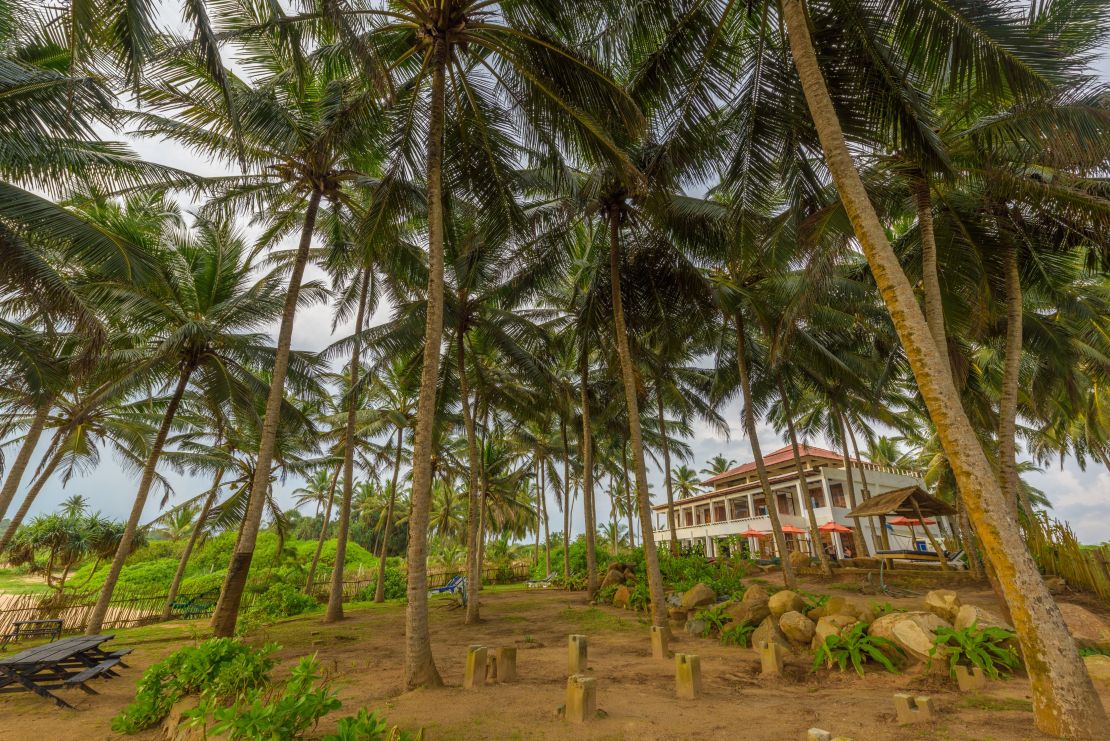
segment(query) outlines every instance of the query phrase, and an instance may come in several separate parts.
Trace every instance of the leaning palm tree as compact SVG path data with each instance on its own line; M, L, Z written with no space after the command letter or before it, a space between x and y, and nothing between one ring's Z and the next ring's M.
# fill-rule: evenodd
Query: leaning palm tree
M268 359L268 339L259 331L279 316L284 303L279 276L272 272L254 280L244 240L227 221L201 221L194 235L187 233L175 235L156 252L165 266L164 280L143 286L122 286L114 290L116 303L135 326L148 332L144 344L151 357L165 368L155 379L157 383L172 382L173 389L148 454L128 523L98 599L85 626L90 635L100 630L124 561L130 552L163 449L187 389L191 386L208 399L246 406L261 387L251 367Z

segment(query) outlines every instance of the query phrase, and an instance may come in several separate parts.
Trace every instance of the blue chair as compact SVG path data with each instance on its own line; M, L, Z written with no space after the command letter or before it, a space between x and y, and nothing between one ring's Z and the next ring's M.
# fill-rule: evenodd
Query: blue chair
M449 594L456 597L460 600L465 607L466 601L466 578L460 575L455 575L448 583L443 586L429 590L429 596L433 596L443 594Z

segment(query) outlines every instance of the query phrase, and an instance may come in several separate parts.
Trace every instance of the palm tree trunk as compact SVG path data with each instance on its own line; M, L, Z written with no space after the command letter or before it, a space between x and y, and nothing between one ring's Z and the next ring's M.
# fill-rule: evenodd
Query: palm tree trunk
M846 475L846 482L850 509L854 510L858 503L855 486L851 455L850 456L846 420L837 406L831 405L832 413L840 433L841 449ZM858 517L853 517L856 533L860 534L858 545L864 557L870 555L866 540L862 535L862 527Z
M610 276L615 336L620 362L629 427L636 484L636 493L651 606L652 623L668 633L667 610L657 550L653 535L652 518L634 370L622 301L620 271L620 212L614 208L609 215L610 231Z
M785 587L792 590L797 590L797 577L787 556L786 543L778 511L777 502L773 494L759 444L746 351L746 334L744 321L741 312L736 312L735 317L737 344L736 352L741 389L744 399L742 414L743 425L749 440L759 480L765 499L783 575Z
M777 388L782 402L784 415L786 419L795 464L798 474L798 491L803 500L808 517L811 541L817 553L822 572L826 576L832 577L832 571L828 556L821 544L815 512L809 494L805 471L800 455L790 402L780 375L776 373L775 379Z
M334 502L334 497L343 465L339 465L331 478L321 530L318 536L314 554L307 573L304 591L305 595L313 595L316 574L322 549L326 539Z
M212 620L214 634L218 637L230 637L234 634L242 595L246 585L268 492L282 404L284 399L284 386L290 357L292 335L301 284L309 255L314 227L322 193L313 189L307 204L301 236L293 264L285 299L260 437L259 450L256 460L244 520Z
M1035 725L1043 734L1084 739L1099 737L1107 731L1107 716L1055 602L1049 593L1025 545L1009 504L965 413L946 361L941 355L852 160L810 38L805 9L801 0L780 0L792 54L830 172L904 348L924 400L947 455L971 521L1000 582L1015 626L1033 688Z
M541 466L540 475L544 482L541 488L542 495L541 498L544 540L545 554L545 578L552 573L551 568L550 538L549 529L549 521L546 492L546 478L547 460L545 457L541 459L540 468Z
M12 463L0 492L0 521L3 521L20 483L44 428L49 413L53 406L54 397L50 395L37 409L18 452Z
M479 489L479 459L476 426L472 409L470 405L470 395L466 368L465 329L460 326L456 333L456 346L460 399L467 442L468 464L468 475L467 479L468 491L466 550L467 597L464 624L477 624L480 619L478 594L481 584L481 571L479 557L479 521L481 517ZM465 297L461 297L460 304L465 304Z
M656 374L656 392L658 407L658 425L661 438L664 468L664 476L667 499L667 519L670 542L670 550L672 554L677 556L679 552L675 518L673 487L671 477L671 467L669 449L669 440L666 429L665 418L665 409L662 398L662 384L658 374Z
M324 620L325 624L343 619L343 585L346 548L349 536L350 520L354 481L354 450L357 444L356 433L357 414L359 406L356 390L359 380L361 349L361 334L365 318L369 288L373 273L371 267L363 267L350 365L350 389L348 393L346 422L344 436L343 485L337 532L336 557L332 572L328 604Z
M1033 515L1032 503L1026 491L1020 484L1017 468L1016 451L1016 422L1023 338L1023 301L1016 247L1008 242L1003 249L1003 259L1005 274L1007 320L1006 325L1004 364L999 409L998 435L999 445L999 478L1003 495L1011 502L1020 501L1022 509L1028 518Z
M157 465L178 408L188 385L193 369L192 364L187 364L181 368L176 387L165 410L161 424L152 444L140 481L133 507L106 577L99 597L89 616L85 629L87 635L94 635L100 632L117 582L126 558L130 555L133 543L155 474Z
M432 458L435 444L433 433L436 411L436 397L443 330L444 270L444 219L442 182L445 74L449 50L445 40L437 38L432 42L431 57L432 74L426 152L429 253L429 270L424 352L416 419L412 474L412 486L407 563L408 569L404 687L437 686L443 684L431 653L427 604L427 534L432 483Z
M0 553L3 553L26 516L30 508L46 482L61 462L65 454L65 447L73 433L69 431L66 435L65 439L60 442L49 460L36 477L19 508L12 517L6 530L0 540Z
M628 445L627 440L622 446L622 481L624 496L624 504L627 521L630 547L636 548L634 520L634 508L632 502L632 485L629 477L628 466Z
M912 178L910 185L918 216L918 221L922 252L922 281L925 317L931 334L942 357L947 358L948 354L941 290L939 280L935 234L929 181L926 174L922 173Z
M532 556L532 564L534 568L538 564L539 560L541 522L541 506L540 502L542 495L542 482L540 470L540 461L538 451L535 451L533 458L533 468L536 488L535 501L535 539L534 548Z
M580 437L583 472L583 491L587 571L587 597L592 600L598 589L596 544L597 528L594 490L593 451L589 391L589 362L587 352L583 349L580 360L580 404L582 420Z
M564 542L563 553L563 570L564 580L569 579L570 515L571 500L570 481L570 457L567 430L565 419L560 414L560 429L563 453L563 480L562 484L563 496L563 538Z
M204 529L205 522L212 507L218 495L218 491L226 469L222 467L217 470L209 494L206 498L189 538L181 555L162 610L161 620L169 620L172 615L172 606L177 597L191 555Z
M391 534L392 522L403 450L403 427L398 427L396 442L396 452L390 490L382 532L382 538L379 556L377 579L375 589L374 602L381 603L385 600L384 589L385 573L389 539Z
M859 467L862 489L861 493L864 501L870 498L868 483L865 470L855 436L851 425L846 425L848 435L856 460L860 462ZM877 544L880 542L874 523L874 518L867 518L869 528L872 538L872 543ZM870 555L870 551L865 540L861 538L862 551L863 555Z

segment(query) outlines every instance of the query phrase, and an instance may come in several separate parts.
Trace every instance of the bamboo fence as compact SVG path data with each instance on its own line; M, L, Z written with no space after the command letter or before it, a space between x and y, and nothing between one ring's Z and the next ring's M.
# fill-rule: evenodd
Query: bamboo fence
M1105 545L1094 547L1081 547L1074 533L1068 524L1048 517L1044 512L1023 522L1026 542L1035 561L1043 574L1062 577L1072 589L1089 592L1110 603L1110 549Z

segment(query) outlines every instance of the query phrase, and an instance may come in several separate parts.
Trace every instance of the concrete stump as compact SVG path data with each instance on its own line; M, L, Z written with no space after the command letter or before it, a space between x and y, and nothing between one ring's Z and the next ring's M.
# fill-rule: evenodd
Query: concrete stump
M516 681L516 646L503 646L495 650L493 657L493 671L492 678L499 684L503 684Z
M597 714L596 683L595 678L573 673L568 679L566 693L565 716L568 721L575 723L582 723L594 720Z
M488 648L480 645L472 645L468 649L463 685L464 689L475 689L485 685L488 660Z
M675 661L677 697L684 699L696 699L701 693L700 657L696 655L675 653Z
M955 673L958 686L961 692L970 692L984 689L987 684L987 678L983 671L978 667L966 667L958 664L955 668Z
M898 723L908 723L927 722L933 720L934 707L931 698L926 696L912 697L908 694L901 693L893 695Z
M817 728L810 728L807 732L806 741L832 741L832 736L830 732Z
M588 641L585 635L572 634L568 638L568 674L572 675L586 672L587 668L587 663Z
M769 641L762 641L758 648L762 667L761 676L781 676L783 669L784 658L782 648L777 643Z
M668 635L668 630L663 626L652 626L651 633L652 655L654 659L665 659L669 658Z

